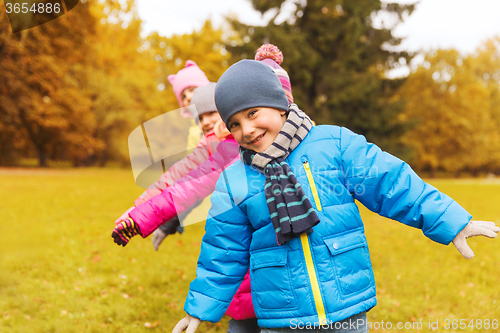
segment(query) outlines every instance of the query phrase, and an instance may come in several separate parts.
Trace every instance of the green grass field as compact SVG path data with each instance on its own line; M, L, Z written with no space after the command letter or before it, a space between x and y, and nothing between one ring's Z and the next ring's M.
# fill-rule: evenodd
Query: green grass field
M62 170L18 169L0 169L0 209L2 221L0 225L0 332L170 332L176 322L184 316L183 305L190 281L194 278L200 242L204 229L203 222L187 226L184 235L169 236L155 253L149 239L134 238L126 248L115 246L110 236L115 220L143 190L135 185L130 169L66 169ZM493 319L499 320L500 290L498 279L500 275L500 241L483 238L468 240L477 256L468 262L451 246L439 245L425 238L420 231L380 217L362 208L378 290L378 305L367 314L374 328L371 332L429 332L429 322L440 324L436 332L465 332L478 331L480 321L483 332L495 332L491 324ZM471 179L453 180L429 180L435 186L457 200L478 220L500 221L500 180ZM203 323L197 332L226 332L228 317L217 324ZM469 325L473 319L475 328L444 329L445 319ZM192 220L204 219L201 209L193 213ZM410 329L396 329L397 322L405 323ZM489 328L484 327L489 319Z

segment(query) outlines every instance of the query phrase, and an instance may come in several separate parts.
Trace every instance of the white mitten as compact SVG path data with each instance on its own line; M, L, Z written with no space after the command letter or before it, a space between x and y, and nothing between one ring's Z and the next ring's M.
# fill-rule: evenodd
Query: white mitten
M483 221L470 221L468 225L454 238L453 243L457 250L462 254L464 258L469 259L474 258L474 253L468 245L465 238L476 236L485 236L491 238L497 237L497 233L500 231L500 227L496 226L495 222Z
M186 333L194 333L199 325L200 325L201 321L200 319L193 317L187 313L186 317L179 321L172 331L172 333L180 333L186 329Z

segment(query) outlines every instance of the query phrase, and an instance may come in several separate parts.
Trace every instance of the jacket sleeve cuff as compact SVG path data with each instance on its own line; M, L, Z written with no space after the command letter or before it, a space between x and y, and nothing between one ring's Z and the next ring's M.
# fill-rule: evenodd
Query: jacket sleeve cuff
M194 317L198 318L203 321L207 321L215 323L220 321L229 306L230 302L226 302L214 299L207 296L203 294L190 290L187 297L184 307L185 312L189 314Z
M453 241L457 234L464 229L471 219L473 217L467 211L456 202L452 200L452 202L445 211L434 224L432 228L428 229L424 233L427 237L436 242L446 245Z
M142 233L142 237L146 238L156 230L164 221L161 216L158 207L168 207L168 203L162 195L158 195L144 203L139 205L129 212L129 215L139 227Z

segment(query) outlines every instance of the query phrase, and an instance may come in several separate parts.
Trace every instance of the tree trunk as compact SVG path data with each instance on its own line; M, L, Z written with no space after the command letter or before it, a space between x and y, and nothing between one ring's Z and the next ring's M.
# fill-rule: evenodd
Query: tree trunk
M430 168L429 177L431 178L435 178L435 168L433 167Z
M42 150L40 150L38 151L39 159L39 166L42 167L47 167L47 152Z

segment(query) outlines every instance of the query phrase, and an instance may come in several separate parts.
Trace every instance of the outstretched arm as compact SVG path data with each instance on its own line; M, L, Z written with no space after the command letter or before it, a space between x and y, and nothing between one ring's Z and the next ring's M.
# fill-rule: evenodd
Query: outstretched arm
M200 141L195 149L183 159L175 163L154 183L134 201L134 205L137 206L147 201L153 197L158 195L169 186L173 185L178 180L184 177L191 171L197 168L210 157L210 151L216 149L218 143L218 139L214 142L207 142L206 136L200 140Z
M493 237L498 231L494 225L473 222L469 224L471 215L455 201L445 194L441 193L433 186L424 182L411 168L407 163L383 151L375 145L367 142L363 136L355 134L347 129L341 128L340 143L346 188L351 192L353 196L369 209L385 217L391 218L413 227L421 229L426 236L435 241L446 245L453 241L456 247L466 258L470 258L472 253L466 244L465 238L478 235Z
M159 195L140 205L128 213L140 227L144 238L149 235L163 223L171 219L177 214L181 214L195 204L211 194L214 190L216 184L221 172L231 164L238 159L238 146L236 142L232 141L224 141L219 144L218 151L197 168L170 186Z
M138 206L128 212L126 218L131 217L141 231L142 237L146 238L163 223L170 220L179 213L182 213L198 202L202 200L213 192L217 181L221 172L231 164L238 159L238 146L236 142L231 140L226 140L219 144L218 151L214 154L197 168L165 190L159 195L152 198L145 203Z

